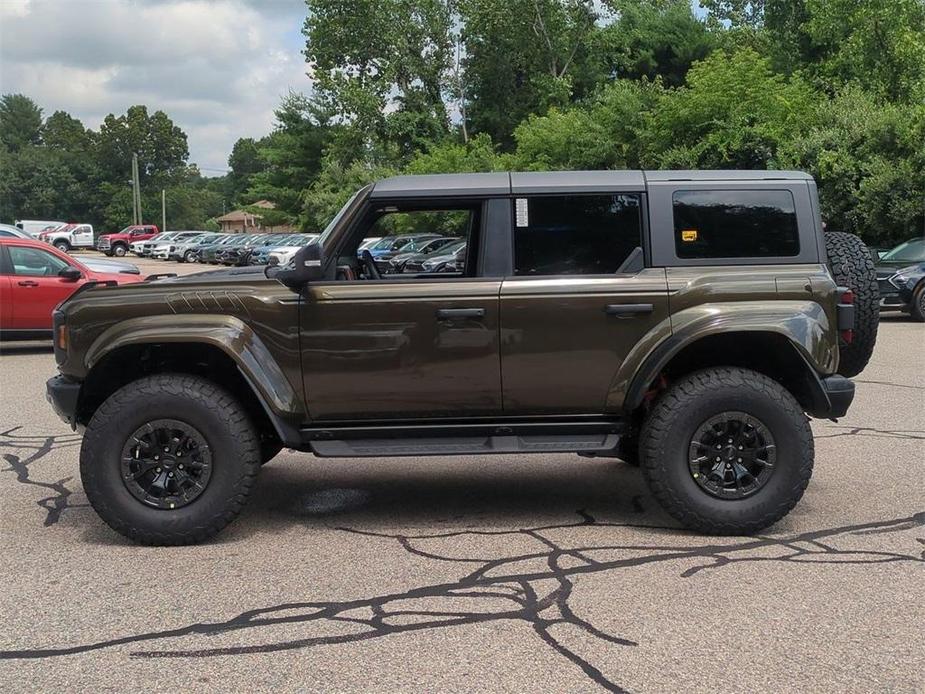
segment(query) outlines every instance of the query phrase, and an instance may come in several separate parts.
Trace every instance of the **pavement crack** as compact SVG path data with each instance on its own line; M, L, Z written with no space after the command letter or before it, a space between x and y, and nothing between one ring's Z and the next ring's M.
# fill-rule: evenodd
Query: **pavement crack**
M575 612L569 600L582 576L607 576L608 580L619 580L619 574L641 566L669 562L678 564L680 577L696 580L696 575L744 562L871 564L907 562L925 564L922 538L913 538L915 545L909 552L876 551L855 546L867 535L916 531L925 526L925 512L891 519L833 527L785 536L760 536L722 542L690 536L690 544L618 544L585 541L585 529L595 530L587 539L601 538L600 529L652 528L648 526L597 521L587 511L579 511L575 522L502 530L469 530L411 535L339 527L339 531L394 544L410 555L435 562L478 564L478 568L452 580L419 585L403 591L340 601L306 601L251 609L224 621L194 623L170 629L136 633L93 642L0 651L0 659L38 659L80 654L124 646L132 647L131 658L200 658L277 652L359 642L402 634L502 622L525 623L543 643L578 669L587 678L607 691L624 692L616 678L581 652L594 641L623 648L638 646L630 634L611 634ZM528 538L537 544L535 550L494 558L455 557L436 548L421 549L420 544L435 545L459 537L502 537L514 535ZM277 625L297 625L310 631L304 637L265 642L260 635ZM240 632L240 644L212 645L195 641L196 637L213 637ZM169 640L192 636L194 643L185 647L169 647ZM767 549L785 550L780 556L768 555ZM352 632L329 633L334 625ZM839 546L854 537L854 545Z
M71 476L50 482L32 479L30 466L46 457L51 452L80 444L80 436L75 434L59 435L23 435L19 433L19 426L0 432L0 451L16 451L2 453L2 458L10 466L0 470L0 472L14 472L18 483L47 490L53 493L37 501L37 505L45 510L44 527L52 526L59 521L63 512L68 509L86 507L90 505L72 503L70 499L73 492L66 484L72 480Z

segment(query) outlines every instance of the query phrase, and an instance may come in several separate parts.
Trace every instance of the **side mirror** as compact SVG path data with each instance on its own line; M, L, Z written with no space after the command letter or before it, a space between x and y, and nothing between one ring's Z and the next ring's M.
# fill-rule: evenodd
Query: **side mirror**
M70 266L61 269L58 273L59 277L68 281L75 281L79 280L82 276L81 271L74 267Z
M269 278L275 279L292 288L298 289L309 282L323 279L323 249L318 243L312 243L298 250L290 263L286 266L268 265L265 270L265 275Z

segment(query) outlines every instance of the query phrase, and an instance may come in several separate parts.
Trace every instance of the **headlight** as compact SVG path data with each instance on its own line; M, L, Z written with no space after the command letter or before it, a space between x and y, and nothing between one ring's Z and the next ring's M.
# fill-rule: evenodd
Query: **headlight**
M907 284L915 284L920 278L921 272L918 266L914 265L899 269L887 280L896 287L901 288Z

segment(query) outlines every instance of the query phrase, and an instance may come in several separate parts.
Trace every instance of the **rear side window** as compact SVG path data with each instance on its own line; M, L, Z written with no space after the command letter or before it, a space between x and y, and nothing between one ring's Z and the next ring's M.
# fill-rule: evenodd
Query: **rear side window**
M797 256L800 250L794 200L790 191L719 191L700 190L696 191L678 191L673 194L675 247L678 258L708 258L783 257Z
M587 275L615 273L641 242L640 195L614 195L548 196L515 199L514 250L514 274L523 276L536 275Z

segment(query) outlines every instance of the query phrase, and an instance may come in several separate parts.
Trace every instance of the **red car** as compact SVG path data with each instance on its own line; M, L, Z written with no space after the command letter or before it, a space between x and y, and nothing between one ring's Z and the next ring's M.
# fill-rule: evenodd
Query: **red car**
M48 338L52 336L52 310L87 281L114 281L120 284L144 281L139 275L94 272L74 258L43 242L12 237L0 237L0 340Z

